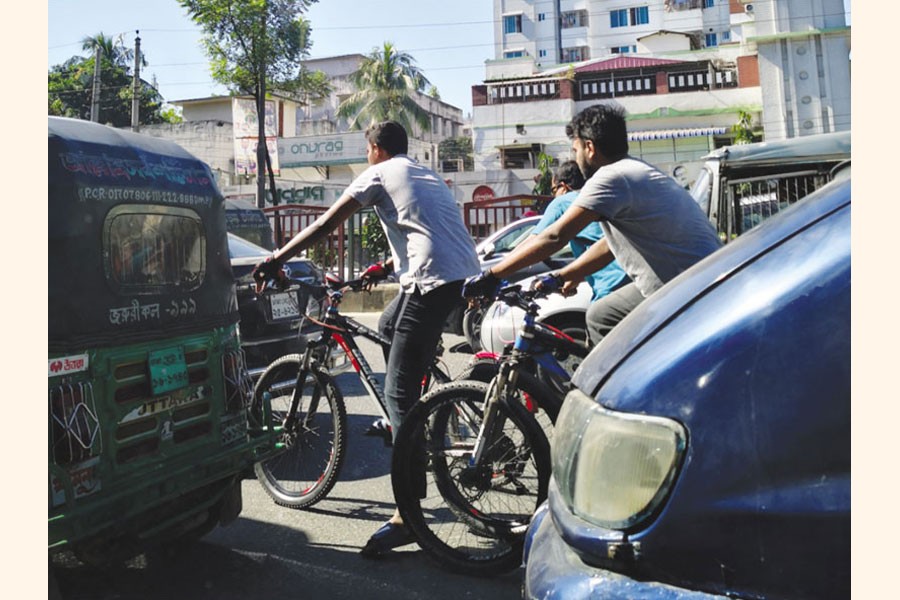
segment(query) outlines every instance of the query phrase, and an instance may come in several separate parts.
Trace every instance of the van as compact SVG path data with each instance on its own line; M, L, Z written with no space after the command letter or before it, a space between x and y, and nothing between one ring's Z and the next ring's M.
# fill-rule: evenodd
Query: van
M851 572L851 187L848 167L836 175L836 180L694 265L645 300L596 346L577 370L555 426L548 500L535 514L525 537L525 599L653 598L707 600L712 598L823 599L850 597Z
M48 128L48 482L48 549L71 549L82 561L94 564L127 558L155 545L199 536L238 517L242 507L241 481L255 463L276 453L275 433L249 417L252 388L240 344L235 286L229 258L224 203L209 167L174 143L79 120L49 117Z
M700 171L691 188L691 193L716 228L723 242L727 243L771 216L831 181L833 168L850 159L851 149L851 133L847 131L794 138L786 140L727 146L716 150L705 156Z

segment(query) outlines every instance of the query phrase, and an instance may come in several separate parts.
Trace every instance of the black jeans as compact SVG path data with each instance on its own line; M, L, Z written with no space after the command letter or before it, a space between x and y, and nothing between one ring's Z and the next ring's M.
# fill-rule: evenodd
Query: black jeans
M463 280L445 284L423 295L416 289L411 292L403 292L386 307L379 321L379 331L393 341L386 355L385 398L394 437L407 413L420 398L423 377L434 358L435 349L441 337L444 325L451 311L460 302Z

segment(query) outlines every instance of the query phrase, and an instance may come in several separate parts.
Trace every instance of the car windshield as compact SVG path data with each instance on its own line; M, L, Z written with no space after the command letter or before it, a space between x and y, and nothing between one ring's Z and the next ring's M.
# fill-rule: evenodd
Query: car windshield
M229 256L231 259L238 258L268 257L271 253L264 248L229 232L228 237Z
M506 252L518 245L523 239L527 238L533 228L536 224L536 221L522 224L520 227L512 229L502 236L497 239L493 242L495 253Z

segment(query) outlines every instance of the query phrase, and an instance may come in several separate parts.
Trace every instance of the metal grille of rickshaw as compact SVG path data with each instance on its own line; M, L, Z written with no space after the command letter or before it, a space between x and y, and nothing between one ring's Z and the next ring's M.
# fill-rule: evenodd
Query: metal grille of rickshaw
M93 385L89 382L63 384L49 389L49 406L53 461L59 466L80 462L86 459L100 454L102 450L102 439L100 435L100 424L97 416Z
M779 175L772 175L728 181L726 191L722 198L724 205L719 208L720 221L719 228L726 236L726 241L745 232L824 185L831 179L829 174L815 171L805 171Z
M253 387L253 382L248 370L244 350L239 350L223 354L222 363L222 371L224 375L226 411L230 413L236 413L249 407L252 399Z
M120 420L115 431L116 451L116 462L123 464L158 454L164 449L164 444L178 445L211 435L214 431L212 420L214 413L212 402L211 370L208 366L209 352L204 347L185 348L184 356L188 371L188 380L191 391L188 397L172 401L173 396L167 395L156 397L152 396L145 358L135 359L114 365L113 370L114 389L112 393L117 405L126 411L127 415L138 413L134 418Z

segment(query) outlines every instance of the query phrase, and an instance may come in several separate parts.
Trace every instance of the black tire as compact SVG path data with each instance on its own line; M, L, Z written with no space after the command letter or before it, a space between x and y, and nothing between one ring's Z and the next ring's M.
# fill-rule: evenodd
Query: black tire
M472 307L467 309L463 315L462 324L463 333L472 350L473 353L483 350L481 343L481 325L486 309L481 307Z
M578 341L588 343L588 335L585 322L584 315L566 314L547 319L546 324L554 327ZM585 358L559 351L554 351L554 356L571 378ZM537 374L540 380L553 390L557 395L564 396L567 391L566 387L568 382L560 381L558 377L551 375L538 365Z
M341 393L332 377L314 363L304 382L300 403L292 425L284 429L279 439L285 446L285 450L272 458L258 463L254 467L257 477L265 490L278 505L296 509L309 507L325 497L335 484L346 456L347 442L347 420L345 404ZM282 357L272 363L259 378L254 390L254 406L261 406L262 395L267 392L271 397L273 426L282 426L286 421L301 362L301 355L294 354Z
M535 509L545 500L550 474L550 446L533 416L518 402L500 402L499 409L504 428L498 443L488 450L490 472L476 473L467 465L481 421L483 404L489 386L483 382L455 381L433 390L407 414L395 440L392 464L392 485L400 514L422 548L439 565L455 572L481 576L501 575L521 565L525 530Z

